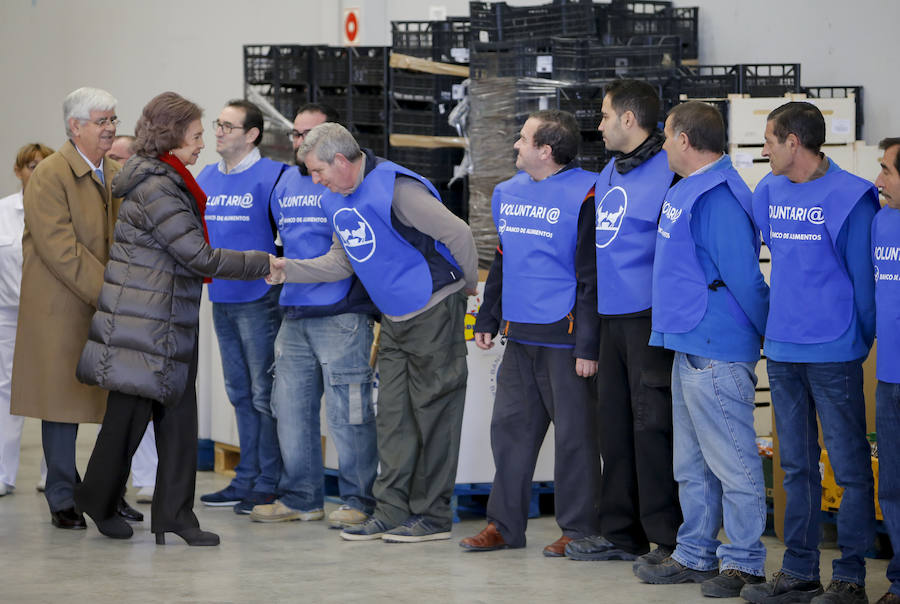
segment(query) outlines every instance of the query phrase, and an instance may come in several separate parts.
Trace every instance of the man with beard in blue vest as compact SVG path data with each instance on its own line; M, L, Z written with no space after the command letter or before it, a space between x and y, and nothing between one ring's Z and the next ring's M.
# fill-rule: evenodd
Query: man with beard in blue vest
M278 302L281 287L272 287L263 280L245 282L215 279L209 285L208 294L213 307L213 319L221 355L226 391L235 411L241 456L234 479L225 489L201 496L201 502L208 506L233 506L235 513L249 514L255 505L274 502L281 471L281 461L274 420L270 406L272 379L271 368L274 362L274 341L282 319ZM207 195L205 222L211 245L239 250L258 250L276 254L276 228L269 207L272 192L286 165L261 157L258 147L263 135L263 118L258 106L244 100L233 100L228 102L213 125L220 162L206 166L196 180Z
M572 114L554 109L532 114L525 123L515 144L519 174L495 187L491 204L500 242L486 283L483 302L474 327L476 346L486 350L494 346L493 338L500 332L508 341L499 371L491 424L491 446L496 470L487 507L488 525L477 535L461 540L460 546L472 552L524 547L532 481L537 457L550 423L554 425L554 483L555 515L563 536L543 549L544 556L562 557L570 541L596 533L599 528L595 497L600 471L595 425L595 405L590 378L597 372L597 321L593 298L584 294L595 289L585 283L597 278L592 266L578 266L576 252L579 227L589 213L593 198L588 196L598 175L581 169L575 160L580 140L578 125Z
M309 259L276 259L269 280L308 283L341 281L355 273L382 314L378 359L379 379L378 408L376 419L377 445L381 467L373 489L376 500L375 511L364 523L343 528L341 538L353 541L380 539L389 542L419 542L451 538L452 518L450 502L455 483L467 374L464 323L466 293L474 293L477 282L477 255L470 228L443 205L433 184L411 171L361 148L351 134L339 124L323 123L308 133L298 154L315 182L330 189L319 201L335 232L334 243L326 255Z
M657 563L673 552L677 528L681 521L676 485L672 474L671 351L648 345L651 327L651 283L657 225L664 196L675 178L662 148L664 137L657 127L660 109L659 93L645 81L621 80L607 86L602 103L600 129L607 150L616 154L600 174L589 216L579 237L579 258L584 258L596 278L590 292L599 321L599 366L596 380L599 447L604 463L599 493L600 531L567 545L566 554L574 560L636 560ZM658 547L649 553L650 543Z
M780 570L766 583L744 586L740 596L754 603L794 601L835 602L866 602L864 556L875 537L873 479L866 427L862 364L873 342L875 330L875 298L871 242L871 222L879 208L877 191L872 184L843 170L819 150L825 139L825 121L819 109L808 102L789 102L768 114L763 155L769 158L772 172L757 185L753 195L754 217L771 252L771 295L764 345L787 501L784 522L785 552ZM833 561L832 580L824 594L819 577L819 510L821 503L817 414L837 484L844 489L837 522L837 539L842 555Z
M882 139L879 146L885 152L880 161L881 170L875 182L886 203L876 216L872 228L873 259L875 265L876 287L877 363L876 415L879 459L879 500L892 544L900 544L900 137ZM878 600L877 604L900 604L900 546L897 546L887 569L887 577L891 584L890 590Z
M325 393L328 427L338 455L338 484L342 505L328 516L331 526L336 528L363 523L373 511L375 503L372 491L378 465L373 397L373 372L369 363L376 309L356 275L331 283L284 284L279 301L285 314L275 342L275 372L272 401L283 465L277 502L255 506L250 514L253 521L274 522L297 520L317 520L324 517L324 467L321 443L320 402ZM286 170L275 189L271 205L287 258L315 258L329 251L332 241L332 227L319 202L328 189L314 183L300 157L295 168ZM319 104L306 104L299 109L290 134L295 154L312 128L324 122L337 122L339 117L333 108Z
M725 153L725 126L719 111L706 103L691 101L672 108L665 124L667 163L682 179L667 193L658 227L652 289L653 314L650 344L675 351L672 379L674 448L673 461L684 520L679 528L675 551L661 562L635 565L634 574L645 582L657 584L700 583L705 597L737 597L745 584L764 582L766 550L760 539L766 524L765 487L754 427L755 371L766 321L768 289L759 267L759 236L752 218L751 193ZM723 523L730 543L723 544L716 538Z

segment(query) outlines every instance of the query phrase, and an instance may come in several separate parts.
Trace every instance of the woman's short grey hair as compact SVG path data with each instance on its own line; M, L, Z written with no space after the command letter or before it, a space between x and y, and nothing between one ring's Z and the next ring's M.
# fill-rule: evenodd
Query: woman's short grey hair
M83 87L73 91L65 98L63 106L65 127L67 136L71 137L72 133L69 126L69 120L73 118L83 121L89 120L91 111L110 111L116 109L117 101L109 92L97 88Z
M302 158L312 151L315 151L315 157L324 163L332 164L336 155L341 154L352 162L363 155L359 145L351 133L338 123L326 122L315 127L306 135L297 155Z

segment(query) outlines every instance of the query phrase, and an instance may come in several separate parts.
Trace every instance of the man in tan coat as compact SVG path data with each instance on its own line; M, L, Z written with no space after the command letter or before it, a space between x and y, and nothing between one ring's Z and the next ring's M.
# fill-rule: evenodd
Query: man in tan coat
M75 464L75 442L79 423L101 423L104 414L107 391L78 383L74 371L88 336L90 321L97 304L120 200L112 197L109 186L121 166L103 157L113 143L117 123L115 99L107 91L82 87L66 96L63 106L68 141L34 170L24 201L23 270L12 382L11 413L41 419L43 447L48 469L45 492L54 526L71 529L85 528L84 518L74 509L73 486L79 480Z

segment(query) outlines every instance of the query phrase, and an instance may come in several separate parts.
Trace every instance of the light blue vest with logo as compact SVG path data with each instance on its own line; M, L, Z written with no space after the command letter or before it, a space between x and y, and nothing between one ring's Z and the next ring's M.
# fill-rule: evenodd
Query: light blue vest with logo
M598 178L595 194L596 208L595 242L598 277L598 313L602 315L619 315L643 311L651 306L651 286L657 227L661 207L674 175L668 166L667 153L662 151L624 175L615 170L613 159L608 163Z
M503 249L502 312L504 320L523 323L548 324L560 320L573 309L576 297L575 255L578 217L585 198L595 183L597 175L577 167L553 175L541 181L535 181L524 171L495 187L492 199L493 217Z
M900 211L886 206L879 211L874 218L872 227L873 261L875 267L876 299L877 367L876 374L878 380L891 383L900 383Z
M269 200L274 187L285 165L263 157L247 170L234 174L222 174L215 163L206 166L196 180L207 196L205 218L211 246L218 248L227 248L241 251L258 250L274 254L276 250L269 215ZM253 301L263 297L270 287L263 279L248 281L213 279L209 286L209 297L212 302L236 303Z
M401 234L392 224L391 210L395 178L400 174L414 178L426 186L433 196L440 201L440 195L428 180L390 161L382 161L366 176L356 191L346 196L328 191L321 199L322 207L339 237L348 258L369 295L380 311L388 315L399 316L422 309L439 283L448 284L433 274L427 257ZM443 244L428 237L430 246L439 255L453 281L463 278L462 271Z
M315 184L310 176L305 176L296 168L289 168L282 176L275 188L270 206L283 244L285 258L306 259L318 257L328 252L331 247L333 232L330 222L321 207L320 199L329 190L323 186ZM285 306L322 306L334 304L346 297L353 277L334 282L312 283L285 283L280 296L280 305Z
M694 204L707 192L724 183L735 197L752 222L752 193L735 169L730 166L724 169L714 169L682 179L670 189L663 204L657 235L655 259L652 271L652 330L664 333L687 333L698 325L706 313L710 286L697 256L694 238L691 229L691 215ZM731 308L741 308L733 298ZM760 246L758 238L755 243L758 254ZM732 296L726 288L725 295Z
M803 183L793 183L785 176L767 175L757 186L753 194L754 217L771 252L771 273L770 307L765 334L767 339L798 344L818 344L833 341L846 331L850 325L855 306L852 284L843 261L834 245L845 221L858 202L877 204L877 195L866 195L875 188L871 183L835 167L822 177Z

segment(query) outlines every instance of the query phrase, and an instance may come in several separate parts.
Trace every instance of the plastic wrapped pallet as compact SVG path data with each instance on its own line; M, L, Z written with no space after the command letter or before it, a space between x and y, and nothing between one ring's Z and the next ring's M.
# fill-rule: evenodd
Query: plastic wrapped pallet
M516 174L514 143L519 131L531 112L557 107L557 87L566 85L565 82L534 78L484 78L470 82L470 112L468 136L472 167L469 183L469 223L472 229L478 251L481 267L487 267L491 263L497 243L496 231L491 214L491 200L494 186Z

